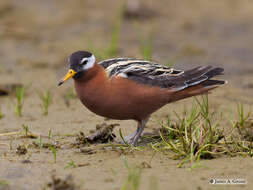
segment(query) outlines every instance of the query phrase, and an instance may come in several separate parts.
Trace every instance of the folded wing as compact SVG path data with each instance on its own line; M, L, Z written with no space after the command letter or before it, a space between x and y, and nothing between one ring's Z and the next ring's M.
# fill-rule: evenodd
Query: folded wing
M158 86L162 88L168 88L175 91L180 91L193 86L200 84L204 87L221 85L225 83L225 81L219 80L210 80L215 76L223 74L224 69L219 67L203 66L197 67L190 70L185 71L173 69L173 68L162 65L152 62L140 60L129 58L118 58L116 59L112 59L101 62L99 64L104 67L109 77L113 77L118 76L124 77L134 81L138 83L153 86Z

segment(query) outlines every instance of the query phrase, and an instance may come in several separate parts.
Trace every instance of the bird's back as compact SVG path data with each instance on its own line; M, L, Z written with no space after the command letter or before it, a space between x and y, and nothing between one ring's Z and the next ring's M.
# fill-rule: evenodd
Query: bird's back
M153 62L135 59L133 58L114 58L97 63L102 66L110 79L116 76L124 77L137 83L142 84L149 86L156 86L164 89L168 89L178 91L203 83L205 86L216 85L220 85L225 83L225 81L215 80L210 81L211 78L218 75L222 75L224 70L223 68L214 68L210 66L203 66L197 67L187 71L179 70L166 66ZM204 82L208 80L210 82Z

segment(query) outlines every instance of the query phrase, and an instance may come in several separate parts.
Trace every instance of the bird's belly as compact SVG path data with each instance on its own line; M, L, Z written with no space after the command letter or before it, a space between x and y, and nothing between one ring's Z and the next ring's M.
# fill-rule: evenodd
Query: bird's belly
M127 104L124 101L113 98L116 96L112 95L108 95L99 89L95 89L93 90L89 88L88 89L84 89L80 90L80 88L76 89L78 97L84 106L94 113L101 116L113 119L117 119L121 120L126 119L134 119L133 113L135 112L134 107ZM131 110L128 108L132 108Z
M128 119L140 120L144 118L145 118L164 105L167 103L163 101L159 101L159 96L154 97L152 96L146 96L140 97L130 96L119 93L117 95L113 96L108 96L103 98L99 98L94 95L95 96L89 96L85 98L82 98L82 103L91 111L101 116L113 119L125 120Z
M125 83L126 79L119 79L113 81L107 85L97 85L96 88L94 86L82 86L82 88L76 88L78 96L83 104L91 111L101 116L109 118L122 120L127 119L141 120L145 118L158 109L167 103L166 97L167 95L165 91L158 88L144 86L140 86L133 82L128 81L126 85Z
M116 100L117 101L113 101L107 100L101 101L95 100L97 101L93 101L89 99L83 99L82 102L89 110L101 116L113 119L125 120L126 119L137 119L139 115L143 115L144 111L145 110L141 111L140 108L136 109L138 105L135 105L130 102L126 102L122 101L120 102ZM140 110L141 112L143 114L140 114Z
M139 103L135 103L135 101L131 101L131 100L119 102L118 101L114 101L110 102L111 101L99 102L101 103L96 102L92 103L92 101L87 101L83 100L82 103L91 111L101 116L113 119L117 119L122 120L129 119L140 120L144 118L145 118L158 109L163 105L152 102Z

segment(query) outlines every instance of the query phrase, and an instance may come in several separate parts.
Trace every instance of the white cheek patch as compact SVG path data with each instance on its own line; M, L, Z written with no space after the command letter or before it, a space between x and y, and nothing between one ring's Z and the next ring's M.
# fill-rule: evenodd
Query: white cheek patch
M86 63L83 67L83 70L87 70L93 67L95 63L95 58L93 54L90 58L84 58L80 61L82 62L87 61L87 65Z

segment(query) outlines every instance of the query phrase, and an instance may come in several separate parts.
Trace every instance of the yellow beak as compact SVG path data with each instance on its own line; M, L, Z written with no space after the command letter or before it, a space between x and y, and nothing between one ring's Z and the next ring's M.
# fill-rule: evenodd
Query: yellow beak
M61 85L69 79L73 77L77 72L72 69L69 69L68 73L67 73L63 79L59 81L58 86L60 86Z

